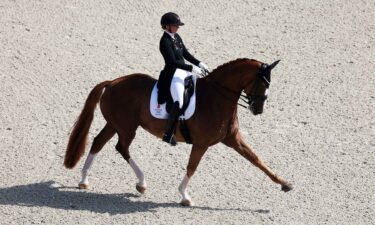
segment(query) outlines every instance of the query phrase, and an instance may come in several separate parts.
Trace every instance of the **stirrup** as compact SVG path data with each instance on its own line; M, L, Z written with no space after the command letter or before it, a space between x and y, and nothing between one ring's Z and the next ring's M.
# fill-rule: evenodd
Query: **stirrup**
M169 135L165 134L164 135L162 139L164 142L168 143L172 146L176 146L177 144L176 140L175 139L173 134Z

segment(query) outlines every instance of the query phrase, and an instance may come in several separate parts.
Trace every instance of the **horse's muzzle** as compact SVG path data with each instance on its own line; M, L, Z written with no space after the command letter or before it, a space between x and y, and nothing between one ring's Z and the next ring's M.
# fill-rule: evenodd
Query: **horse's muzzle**
M258 115L263 113L263 110L260 110L256 111L252 111L254 115Z
M263 113L263 109L254 109L254 107L250 106L249 108L250 110L253 114L254 115L262 114Z

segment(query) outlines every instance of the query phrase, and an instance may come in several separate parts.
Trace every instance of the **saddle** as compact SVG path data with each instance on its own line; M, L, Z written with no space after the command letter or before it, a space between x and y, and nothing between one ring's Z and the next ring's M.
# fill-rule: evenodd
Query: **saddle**
M180 112L179 119L180 125L179 127L182 134L185 139L186 143L191 143L191 139L190 134L185 121L191 117L194 114L196 101L195 94L195 87L197 78L194 74L185 78L184 83L185 87L183 97L184 95L184 103ZM167 119L170 111L173 104L173 100L171 96L167 97L165 104L159 104L158 99L158 89L156 83L151 93L150 106L150 110L153 117L160 119Z
M192 76L189 76L185 78L184 83L184 89L183 98L184 96L183 102L184 102L182 107L181 110L180 115L185 115L185 112L189 105L190 101L190 99L194 93L195 89L194 81ZM166 104L166 109L168 113L169 113L172 106L174 102L171 96L170 95L167 99Z
M190 101L191 98L195 91L195 87L194 83L193 78L192 76L189 76L185 78L184 83L184 87L185 87L183 95L183 103L184 101L182 108L180 112L180 115L185 115L185 112L189 105ZM185 118L184 117L179 119L180 125L179 127L182 135L184 138L186 143L188 144L192 144L192 142L189 130L187 126ZM168 113L173 103L173 99L169 99L168 101L167 99L167 106L166 106Z

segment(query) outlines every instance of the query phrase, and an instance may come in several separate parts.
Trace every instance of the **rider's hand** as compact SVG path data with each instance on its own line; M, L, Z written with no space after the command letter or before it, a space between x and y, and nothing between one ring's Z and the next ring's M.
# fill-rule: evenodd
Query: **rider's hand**
M194 74L202 76L203 74L203 70L200 68L196 66L193 66L192 71Z
M201 63L200 61L199 66L202 70L207 70L208 72L208 66L202 62Z

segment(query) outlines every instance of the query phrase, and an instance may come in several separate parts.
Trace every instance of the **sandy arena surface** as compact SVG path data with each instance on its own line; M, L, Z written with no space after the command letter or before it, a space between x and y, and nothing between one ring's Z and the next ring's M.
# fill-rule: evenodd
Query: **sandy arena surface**
M334 0L288 1L191 1L133 1L73 0L50 1L0 0L0 7L0 152L0 224L237 224L375 224L375 78L375 1ZM116 135L103 149L93 165L90 178L91 190L83 191L77 189L81 169L88 152L73 170L65 169L62 164L70 129L80 112L90 90L99 82L135 72L144 72L156 78L164 63L157 46L162 33L159 23L161 15L169 10L177 12L186 25L179 31L190 51L212 69L230 60L246 57L269 63L281 58L281 62L274 71L269 98L264 114L255 117L247 110L240 108L239 115L242 134L263 160L277 173L294 184L295 189L286 194L264 174L235 152L221 144L211 147L204 157L188 188L196 207L187 208L179 205L180 197L177 188L185 173L191 146L182 143L176 148L170 147L140 128L131 147L132 156L145 172L148 188L146 194L140 196L135 189L136 177L126 162L115 150ZM97 108L89 136L89 145L106 122Z

